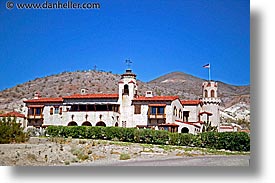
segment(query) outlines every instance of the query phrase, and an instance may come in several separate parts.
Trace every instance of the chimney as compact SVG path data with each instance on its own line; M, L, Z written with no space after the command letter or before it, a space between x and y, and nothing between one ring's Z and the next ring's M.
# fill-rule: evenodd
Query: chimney
M153 97L152 91L146 91L146 93L145 97Z
M86 94L86 89L84 88L82 88L80 94L81 92L81 96L82 95Z
M39 99L41 96L37 91L34 95L34 99Z

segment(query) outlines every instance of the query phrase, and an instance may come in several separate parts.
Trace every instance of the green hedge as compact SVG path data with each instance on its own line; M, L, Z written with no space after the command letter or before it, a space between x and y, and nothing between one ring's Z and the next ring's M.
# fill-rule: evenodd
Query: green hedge
M111 127L87 126L49 126L46 130L46 135L53 137L65 137L95 139L113 140L117 140L125 142L144 143L156 144L163 145L167 144L172 145L184 146L201 147L217 149L223 149L235 151L250 151L250 138L248 134L243 132L209 132L199 133L198 135L177 133L171 133L167 131L159 130L141 129L133 128Z

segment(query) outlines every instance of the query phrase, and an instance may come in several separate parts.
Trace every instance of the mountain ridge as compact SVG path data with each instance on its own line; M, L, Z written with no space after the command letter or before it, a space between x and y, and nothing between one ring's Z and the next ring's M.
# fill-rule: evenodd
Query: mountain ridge
M37 78L4 90L0 91L0 110L6 111L22 109L23 100L33 98L34 92L39 92L42 97L57 97L80 93L80 89L85 87L89 93L118 93L118 83L120 79L120 74L114 74L111 72L89 70L88 71L63 72L49 76ZM139 90L138 95L144 95L147 90L153 91L154 95L176 95L185 100L199 99L202 94L201 88L202 82L206 80L182 72L176 71L175 72L171 72L156 78L148 82L138 81ZM222 82L218 82L219 91L219 95L222 101L221 108L226 108L240 102L243 102L250 105L250 86L242 86L230 85Z

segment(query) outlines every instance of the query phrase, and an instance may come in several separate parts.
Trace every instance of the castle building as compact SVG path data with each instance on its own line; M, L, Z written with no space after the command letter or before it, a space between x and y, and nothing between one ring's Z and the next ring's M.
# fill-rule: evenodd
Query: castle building
M26 125L26 119L25 115L15 111L10 112L1 114L0 115L0 120L3 120L5 118L10 118L12 121L15 120L15 122L20 124L21 127L26 127L27 123Z
M27 126L42 127L46 127L50 125L77 126L113 126L126 127L149 128L157 130L167 130L171 132L186 133L190 133L195 134L202 131L204 125L209 122L219 130L220 124L220 119L219 108L221 101L218 97L217 90L218 87L216 82L210 81L203 82L202 87L202 98L197 100L182 100L177 96L154 96L152 91L147 91L144 96L138 95L138 86L135 74L128 68L125 73L121 75L121 78L118 84L118 93L110 94L88 94L85 88L81 88L80 93L57 98L43 98L37 94L33 99L24 101L27 108L26 119L27 117Z

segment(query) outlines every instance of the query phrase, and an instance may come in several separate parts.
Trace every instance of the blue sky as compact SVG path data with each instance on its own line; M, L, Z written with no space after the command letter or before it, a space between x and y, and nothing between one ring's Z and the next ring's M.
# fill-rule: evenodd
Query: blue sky
M10 10L6 9L6 1L0 1L0 8L0 91L34 79L66 71L86 70L93 69L95 64L99 70L111 71L118 74L123 73L126 68L125 59L131 59L133 63L131 67L141 80L146 82L173 71L181 71L204 79L208 79L208 70L201 67L210 61L211 65L211 79L235 85L250 85L250 5L248 0L173 0L160 1L154 0L114 0L110 1L98 0L101 9L83 10L19 10L15 8ZM28 0L22 0L17 2L35 2ZM92 2L79 0L74 2ZM50 0L47 2L57 2L54 0ZM41 0L36 2L46 2Z

